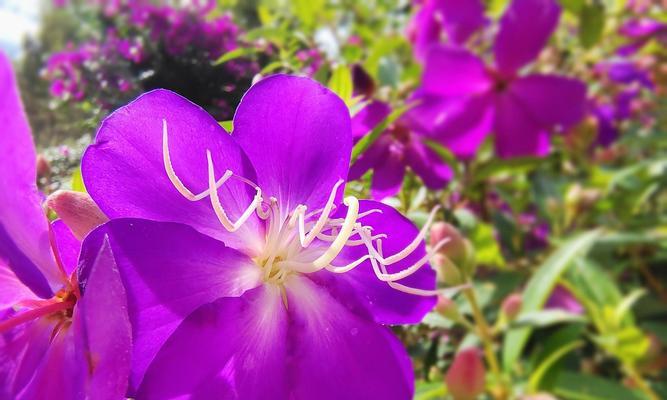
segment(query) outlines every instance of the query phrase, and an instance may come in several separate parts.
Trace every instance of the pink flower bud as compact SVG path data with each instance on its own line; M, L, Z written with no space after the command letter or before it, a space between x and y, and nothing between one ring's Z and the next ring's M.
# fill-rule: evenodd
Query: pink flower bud
M99 208L93 200L87 193L59 190L47 197L46 205L55 212L58 216L70 229L76 238L80 240L84 238L88 233L96 227L108 221L108 219Z
M432 248L444 239L448 242L441 248L440 253L447 256L457 267L467 272L471 269L471 264L474 258L472 246L466 240L455 227L450 224L443 222L436 222L431 226L429 242Z
M467 348L457 353L452 364L446 373L445 380L449 393L456 400L473 400L484 391L486 370L481 358L481 350L474 348Z
M522 298L521 294L517 293L512 293L504 299L502 303L501 308L506 317L510 320L515 319L519 312L521 308L522 304Z

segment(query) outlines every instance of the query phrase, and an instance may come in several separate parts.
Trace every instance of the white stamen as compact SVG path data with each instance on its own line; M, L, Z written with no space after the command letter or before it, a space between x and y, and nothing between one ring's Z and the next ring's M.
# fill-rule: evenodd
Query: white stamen
M262 202L261 190L258 186L256 189L256 194L253 200L238 220L234 224L229 218L223 208L218 195L216 186L215 173L210 150L206 150L207 157L209 181L209 188L211 204L219 221L228 231L233 232L239 229L249 218Z
M302 247L308 247L325 226L329 218L329 216L334 206L335 197L338 189L345 180L339 180L333 187L327 202L320 216L311 230L306 235L305 230L305 207L297 207L297 211L295 211L294 215L299 214L299 236ZM355 222L357 217L355 216Z
M172 184L179 192L182 196L191 201L198 201L208 196L210 190L208 189L200 193L195 195L187 188L176 174L171 161L168 143L167 121L163 118L163 162L166 173ZM215 184L216 189L226 182L233 174L231 171L227 170L219 180Z

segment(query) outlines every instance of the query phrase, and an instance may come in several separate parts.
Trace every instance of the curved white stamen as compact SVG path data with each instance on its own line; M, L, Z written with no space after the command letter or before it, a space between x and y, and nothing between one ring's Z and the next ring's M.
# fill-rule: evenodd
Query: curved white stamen
M315 224L307 234L305 232L305 207L301 206L297 208L294 215L298 214L299 228L299 236L302 247L308 247L325 226L329 218L329 216L334 206L335 197L338 189L345 181L341 179L334 185L326 204Z
M341 228L336 238L328 249L320 257L313 261L313 266L318 269L322 269L328 265L335 259L342 250L352 233L356 223L358 215L359 203L357 199L353 196L350 196L344 199L344 204L348 207L344 223Z
M338 266L330 265L326 266L326 269L331 272L336 273L345 273L355 268L362 263L367 260L370 259L370 255L365 255L360 258L344 266Z
M406 258L408 256L423 242L436 214L439 208L437 205L431 212L425 224L418 234L411 243L402 250L395 254L385 258L378 253L372 245L367 246L371 255L384 265L391 265Z
M256 189L256 194L253 200L238 220L234 224L229 218L223 208L218 195L216 185L215 173L210 150L207 150L207 160L208 166L209 186L210 198L211 204L219 221L228 231L233 232L239 229L249 218L262 202L261 190L258 186Z
M200 193L195 195L187 188L176 174L171 161L168 143L167 121L163 118L163 141L162 145L163 155L163 162L166 173L172 184L182 196L191 201L198 201L209 195L210 190L208 189ZM227 170L219 180L215 184L216 189L226 182L233 174L231 171Z

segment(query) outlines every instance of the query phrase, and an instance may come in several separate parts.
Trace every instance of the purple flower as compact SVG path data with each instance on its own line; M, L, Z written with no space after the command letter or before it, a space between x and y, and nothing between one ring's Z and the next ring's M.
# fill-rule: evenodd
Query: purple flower
M659 21L648 18L642 18L640 19L632 19L623 24L619 29L619 33L629 39L628 43L618 48L617 53L622 56L628 56L636 53L654 38L664 45L667 44L667 24Z
M84 153L82 171L89 193L112 220L87 236L81 258L86 260L107 234L127 289L134 340L132 387L138 398L197 397L303 399L377 398L404 399L413 395L413 374L408 354L384 324L417 323L435 305L435 276L427 261L437 247L427 254L423 241L428 225L419 231L395 210L381 203L342 196L352 145L351 124L347 107L335 94L308 78L278 75L261 80L246 93L233 118L234 133L228 135L210 115L180 96L163 89L150 92L112 114L103 123L92 146Z
M580 81L555 75L535 74L523 75L519 71L536 58L557 25L561 8L552 0L513 0L500 22L499 30L494 43L495 65L487 66L481 58L464 49L445 46L433 47L428 54L423 79L423 91L434 105L441 101L440 113L442 117L433 122L433 129L441 141L457 155L464 158L472 156L489 132L494 132L497 153L503 157L547 154L549 147L549 130L558 127L568 127L578 122L584 115L586 86Z
M41 197L36 188L35 152L28 123L25 117L9 61L0 53L0 123L3 130L0 136L0 183L4 189L0 193L0 399L49 399L120 398L125 396L130 366L130 329L124 290L108 245L98 248L87 267L90 273L82 277L75 268L80 243L60 219L50 225L41 206Z
M545 305L545 309L560 309L575 314L584 314L584 308L568 289L561 285L557 285L552 292Z
M358 179L366 173L369 169L373 169L373 176L371 184L371 194L374 199L379 200L396 194L400 191L407 167L420 177L426 186L432 189L441 189L452 177L452 171L442 160L438 154L425 144L423 139L427 138L419 129L419 124L411 120L411 116L423 112L419 108L414 111L409 111L401 118L380 135L376 141L357 159L350 169L349 179ZM352 132L354 140L359 140L379 124L390 114L391 110L387 104L379 101L373 101L357 113L352 120Z
M464 44L473 34L488 22L484 14L484 4L479 0L424 0L410 22L408 30L408 35L414 46L415 55L418 60L423 60L426 56L429 48L442 42L445 36L451 44Z

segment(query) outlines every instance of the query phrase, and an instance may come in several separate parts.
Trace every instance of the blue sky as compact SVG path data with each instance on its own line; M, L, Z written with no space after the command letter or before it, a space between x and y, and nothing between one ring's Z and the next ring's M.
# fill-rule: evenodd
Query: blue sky
M41 0L0 0L0 49L13 58L20 56L21 48L21 41L24 36L36 33L38 28L39 4Z

